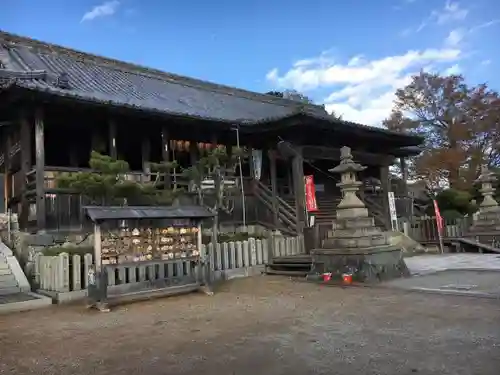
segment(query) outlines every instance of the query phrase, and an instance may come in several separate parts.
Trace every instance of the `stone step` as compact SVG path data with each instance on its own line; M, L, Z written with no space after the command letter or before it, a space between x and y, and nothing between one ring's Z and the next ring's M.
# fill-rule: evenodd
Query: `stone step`
M11 287L16 287L19 285L18 284L13 274L9 275L1 275L0 278L0 289Z
M1 288L0 286L0 296L2 296L14 294L21 293L21 289L19 287L15 286L16 287L11 287Z
M5 269L0 269L0 276L5 275L10 275L12 274L12 270L11 272L10 268L3 268Z

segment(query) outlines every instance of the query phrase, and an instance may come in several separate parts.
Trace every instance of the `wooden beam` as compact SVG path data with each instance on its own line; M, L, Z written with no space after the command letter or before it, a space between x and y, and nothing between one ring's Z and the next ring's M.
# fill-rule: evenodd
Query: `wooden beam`
M36 206L37 228L40 232L46 230L46 209L45 192L44 179L45 157L44 125L43 112L41 108L38 108L35 113L35 154L36 176Z
M382 153L374 153L358 150L352 150L352 154L355 161L362 164L378 166L392 164L394 160L394 156ZM340 148L332 148L320 146L314 146L304 145L302 149L304 159L324 159L340 161Z
M32 147L32 139L33 125L30 121L26 112L22 111L20 115L20 132L21 154L21 179L22 183L21 194L21 210L19 220L22 228L27 228L29 216L29 202L26 196L27 176L32 167L32 155L31 151Z

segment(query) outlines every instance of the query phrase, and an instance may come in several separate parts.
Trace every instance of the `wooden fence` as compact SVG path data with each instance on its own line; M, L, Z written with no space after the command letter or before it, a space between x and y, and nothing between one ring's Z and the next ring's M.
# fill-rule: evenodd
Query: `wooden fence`
M399 231L403 232L414 240L422 243L431 242L438 242L439 240L437 223L435 217L425 216L420 217L415 217L410 220L412 221L404 220L398 221ZM462 237L466 232L472 223L472 217L464 217L453 220L445 220L443 234L443 238L453 238Z
M203 250L208 254L215 279L223 279L251 274L251 269L265 265L274 256L280 256L300 254L304 252L302 236L290 237L275 236L269 239L250 239L246 241L231 242L203 245ZM35 282L42 291L61 293L84 291L87 287L87 274L93 262L93 254L77 255L70 255L66 253L62 253L56 256L37 255L35 259ZM188 261L179 260L168 262L150 262L133 265L114 265L108 273L108 287L116 289L121 286L147 281L152 281L162 279L181 279L193 272Z

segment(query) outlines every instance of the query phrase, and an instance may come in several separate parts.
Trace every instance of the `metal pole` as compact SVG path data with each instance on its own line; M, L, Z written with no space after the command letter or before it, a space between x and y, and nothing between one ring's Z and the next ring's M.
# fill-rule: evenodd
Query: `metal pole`
M244 225L246 231L246 211L245 198L245 194L243 180L242 165L241 160L241 156L242 155L238 154L239 172L240 176L240 180L242 199L242 213L243 227ZM239 149L240 147L239 126L236 127L237 148Z

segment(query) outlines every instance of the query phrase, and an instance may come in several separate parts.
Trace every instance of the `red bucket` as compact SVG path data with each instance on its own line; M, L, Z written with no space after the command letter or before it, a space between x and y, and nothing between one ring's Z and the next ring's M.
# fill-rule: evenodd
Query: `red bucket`
M330 281L332 276L332 273L325 273L321 276L323 276L323 281L326 282Z
M346 284L352 284L352 274L344 274L342 275L343 283Z

